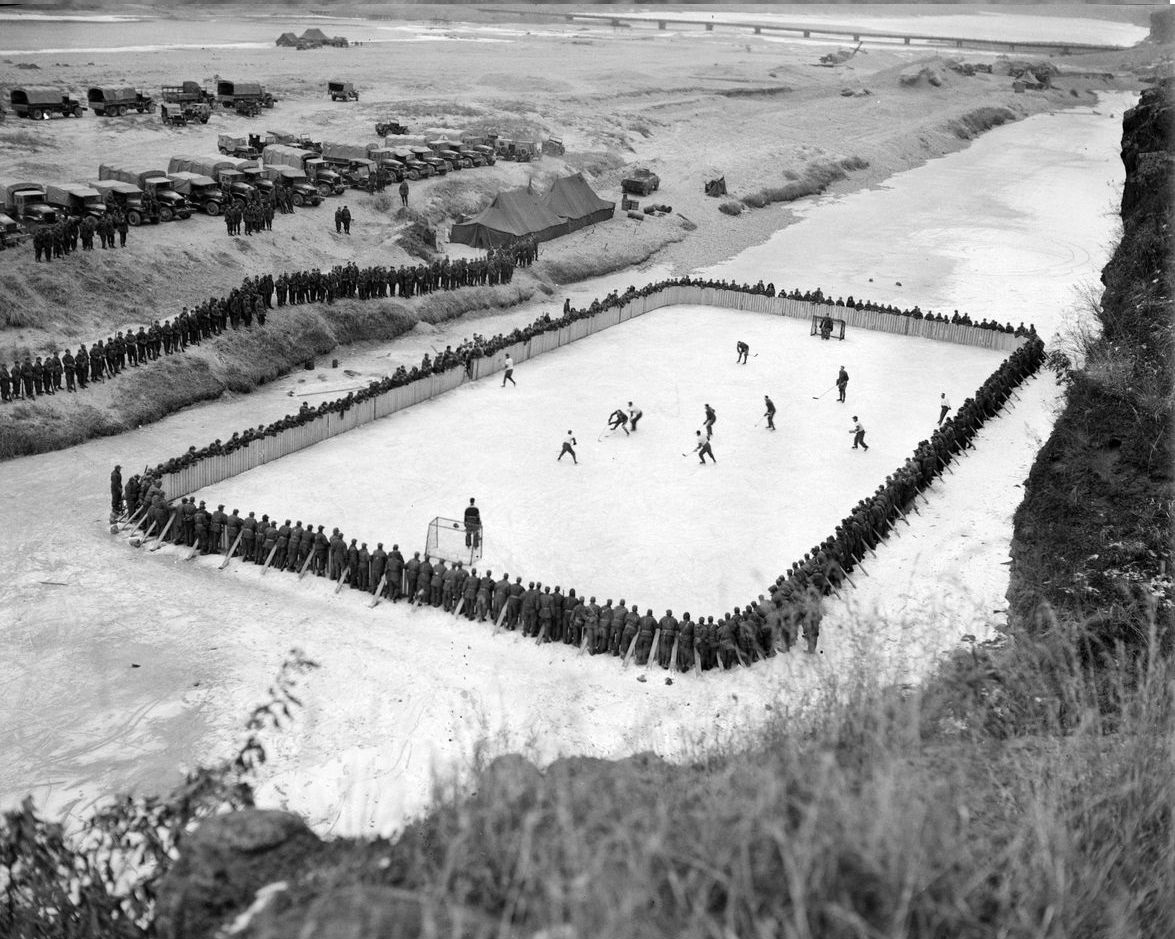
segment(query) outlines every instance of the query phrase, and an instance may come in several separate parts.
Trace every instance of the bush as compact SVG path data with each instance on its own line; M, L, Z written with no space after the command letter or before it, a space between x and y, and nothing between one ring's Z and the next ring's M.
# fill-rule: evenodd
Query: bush
M743 210L743 204L732 200L721 203L718 208L720 212L732 216L737 216L741 214Z

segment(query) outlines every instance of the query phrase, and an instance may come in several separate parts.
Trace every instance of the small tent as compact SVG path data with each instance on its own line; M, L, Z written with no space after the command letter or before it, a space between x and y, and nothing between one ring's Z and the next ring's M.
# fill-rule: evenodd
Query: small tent
M292 32L286 32L281 34L276 41L276 45L280 47L296 47L298 43L298 37Z
M504 246L529 235L541 242L566 234L570 229L567 221L546 207L529 188L500 191L488 207L470 219L454 224L450 231L450 241L484 249Z
M327 43L329 39L319 28L309 28L304 32L300 38L303 42L322 43Z
M599 197L586 182L581 174L556 179L551 188L542 201L554 214L567 220L570 231L610 219L614 215L615 204Z

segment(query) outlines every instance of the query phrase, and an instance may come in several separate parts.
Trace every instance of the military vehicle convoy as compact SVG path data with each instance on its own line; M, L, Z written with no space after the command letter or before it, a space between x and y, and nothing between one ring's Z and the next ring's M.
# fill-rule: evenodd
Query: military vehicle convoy
M135 186L145 193L151 193L158 210L159 221L164 222L190 218L192 213L184 196L175 189L166 173L160 170L143 170L119 165L103 164L99 166L99 179L124 182Z
M295 207L316 206L322 203L322 196L303 170L287 166L266 166L261 170L264 178L273 182L275 186L280 186L290 192L291 201Z
M228 200L216 180L209 176L194 172L187 171L169 172L167 176L176 191L183 195L192 209L213 217L221 215L228 204Z
M87 98L90 109L97 115L115 117L121 116L132 111L140 113L154 113L156 105L153 98L130 86L119 86L115 87L93 87L88 90Z
M107 205L113 204L122 210L129 224L134 227L147 223L155 224L161 221L157 215L152 215L145 210L141 191L136 185L116 180L84 180L81 184L97 190Z
M184 81L181 85L161 86L161 98L164 103L182 105L203 104L211 108L216 104L216 95L201 86L198 82L190 81Z
M17 116L37 120L43 120L55 115L80 118L87 108L62 89L44 86L27 86L11 89L9 97L10 103Z
M270 144L262 151L262 159L265 166L286 166L303 171L322 197L343 194L347 185L342 176L331 167L317 152L283 144Z
M269 109L274 107L276 99L258 83L250 82L236 82L229 80L217 80L216 100L223 107L240 111L244 104L247 109L250 102L254 105Z

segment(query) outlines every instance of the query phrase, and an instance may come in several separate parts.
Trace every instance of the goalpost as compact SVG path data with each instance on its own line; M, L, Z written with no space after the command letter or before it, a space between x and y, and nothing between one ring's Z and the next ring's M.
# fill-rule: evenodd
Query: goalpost
M814 336L820 335L822 339L835 338L844 341L846 324L844 319L835 318L820 314L812 315L810 335Z
M440 558L451 563L460 561L464 564L471 565L482 558L483 528L479 527L467 529L463 523L457 520L440 517L436 517L429 523L425 552L432 558Z

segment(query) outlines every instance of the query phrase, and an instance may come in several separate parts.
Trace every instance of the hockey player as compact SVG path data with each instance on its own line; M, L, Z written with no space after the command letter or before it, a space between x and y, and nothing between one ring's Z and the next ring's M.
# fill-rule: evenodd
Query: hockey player
M700 463L705 464L705 458L708 454L712 462L716 463L716 459L713 454L708 436L703 438L701 430L696 431L696 443L694 448L694 452L698 452Z
M774 419L776 408L769 396L764 396L766 410L764 415L767 422L767 429L771 430L775 430Z
M712 436L714 423L716 422L716 412L708 403L704 405L706 418L704 424L707 440Z
M609 416L608 423L609 430L623 429L627 437L630 434L627 428L628 416L622 409L617 409Z
M632 401L628 401L629 430L635 432L637 428L637 423L643 415L642 411L634 405Z
M854 435L853 449L858 449L859 446L866 451L870 448L865 442L865 429L858 419L858 417L854 415L852 419L854 423L853 429L849 432Z
M843 404L846 399L846 392L849 376L843 365L839 369L838 376L835 383L839 396L838 401Z
M577 443L576 439L569 428L566 439L563 442L561 451L556 461L561 461L563 455L568 454L572 456L573 461L577 466L577 459L574 447Z
M505 387L507 381L516 386L513 376L514 362L512 356L506 352L504 367L505 369L502 383L502 387Z
M940 427L947 414L951 411L951 406L944 391L940 396L940 414L937 422Z
M739 364L747 364L749 349L749 345L743 341L739 340L736 345L736 350L738 354L736 361Z

